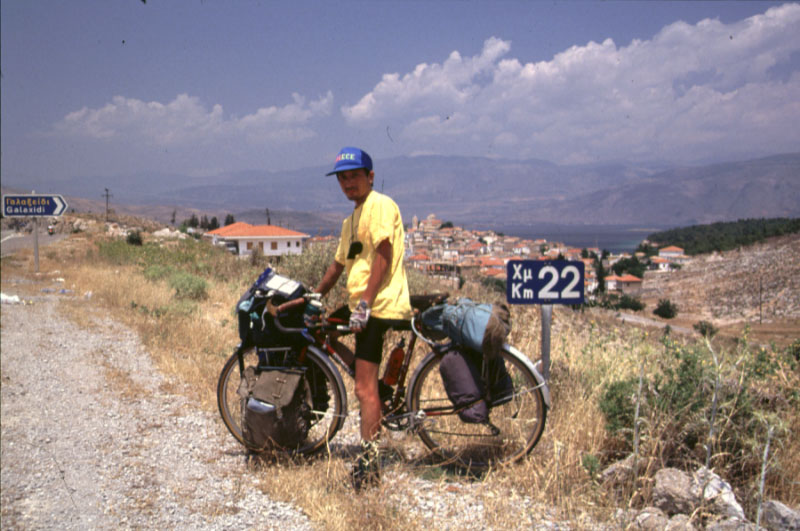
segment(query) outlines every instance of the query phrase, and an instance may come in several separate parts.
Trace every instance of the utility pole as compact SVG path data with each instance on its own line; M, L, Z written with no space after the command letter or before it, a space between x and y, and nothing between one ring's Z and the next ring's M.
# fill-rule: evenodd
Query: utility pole
M271 225L270 211L269 208L266 208L267 225Z
M104 188L105 191L103 195L105 197L106 201L105 220L108 221L109 211L109 198L114 196L110 192L108 188Z

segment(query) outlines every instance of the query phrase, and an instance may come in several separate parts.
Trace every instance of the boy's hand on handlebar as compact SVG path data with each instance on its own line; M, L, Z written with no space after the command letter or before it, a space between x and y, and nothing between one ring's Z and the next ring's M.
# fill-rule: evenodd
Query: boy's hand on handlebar
M349 323L351 331L356 332L360 332L365 328L370 315L370 309L366 301L362 299L351 314Z

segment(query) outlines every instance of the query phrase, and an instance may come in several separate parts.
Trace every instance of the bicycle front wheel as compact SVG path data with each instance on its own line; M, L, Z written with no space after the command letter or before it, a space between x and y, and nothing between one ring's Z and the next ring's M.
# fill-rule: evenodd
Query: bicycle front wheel
M425 445L446 462L453 463L464 468L480 470L517 461L529 453L540 439L544 429L547 409L540 384L535 375L519 357L504 347L500 357L514 387L504 391L502 396L496 397L490 408L489 419L491 425L464 423L455 412L445 390L439 370L440 357L431 352L416 370L410 384L408 409L418 420L417 433Z
M307 379L312 395L308 401L310 413L310 428L307 438L297 448L285 448L287 452L294 454L310 454L324 448L342 426L346 415L346 396L340 374L327 361L323 355L310 348L306 352L304 365ZM243 445L249 447L242 434L242 428L245 400L239 393L242 378L238 354L234 353L226 362L220 374L217 389L218 407L224 423L233 436ZM243 367L258 366L259 359L255 348L249 348L242 353Z

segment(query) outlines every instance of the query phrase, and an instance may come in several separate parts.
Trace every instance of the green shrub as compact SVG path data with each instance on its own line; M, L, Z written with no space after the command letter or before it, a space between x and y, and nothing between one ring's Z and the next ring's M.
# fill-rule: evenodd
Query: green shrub
M595 455L591 454L584 454L581 459L581 463L583 467L589 475L592 480L595 481L598 479L600 472L601 466L600 461Z
M645 304L641 302L641 300L635 297L623 294L621 297L617 306L618 309L629 309L635 311L640 311L645 308Z
M638 386L638 379L632 378L607 384L600 400L599 407L606 420L606 429L613 434L625 434L630 443L632 439L636 394Z
M703 320L694 324L693 328L704 337L712 338L718 332L718 328L714 326L711 322Z
M660 299L656 308L653 312L656 315L663 318L668 319L674 318L678 313L678 307L668 299Z
M185 272L179 272L172 275L169 279L169 284L176 292L176 298L183 299L202 300L207 298L207 282L201 278Z
M155 264L148 266L144 269L143 274L146 279L152 282L163 280L168 278L175 273L175 269L171 266L159 264Z
M142 246L143 242L142 236L139 230L129 232L126 238L126 242L130 245Z
M786 350L789 357L793 358L796 362L800 362L800 339L796 339Z

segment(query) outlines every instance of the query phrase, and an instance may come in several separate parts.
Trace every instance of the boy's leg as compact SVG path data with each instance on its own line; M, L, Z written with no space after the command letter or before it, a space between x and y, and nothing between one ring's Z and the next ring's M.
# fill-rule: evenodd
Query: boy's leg
M378 390L378 381L379 365L370 361L356 358L355 392L360 404L361 422L361 438L365 441L372 441L376 439L380 430L381 410L381 403Z
M381 416L381 404L379 396L378 377L383 344L383 335L387 327L383 320L373 318L368 321L366 329L356 335L355 366L355 392L360 404L362 448L354 466L352 478L354 488L359 491L366 485L374 485L380 481L380 468L378 446Z
M355 391L360 404L361 426L361 449L354 465L351 478L354 489L358 492L369 485L377 485L380 480L380 467L378 447L378 437L380 429L381 407L378 392L377 378L379 365L375 363L358 358L356 358L356 365Z

